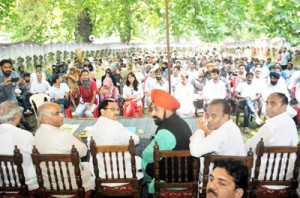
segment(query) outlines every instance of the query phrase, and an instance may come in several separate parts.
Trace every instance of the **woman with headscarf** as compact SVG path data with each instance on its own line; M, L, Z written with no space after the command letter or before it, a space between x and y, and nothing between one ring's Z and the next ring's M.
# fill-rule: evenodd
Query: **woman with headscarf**
M103 100L112 100L117 101L119 97L119 92L117 87L115 86L114 85L112 79L110 77L106 77L103 82L103 84L101 88L99 90L100 99Z
M78 99L79 87L77 83L79 79L79 76L77 68L74 66L72 66L69 71L65 77L66 78L66 82L68 86L70 89L71 91L72 89L72 94L75 99Z
M97 89L96 82L90 79L89 75L89 71L84 69L84 70L81 71L81 81L79 86L80 96L80 102L77 108L76 109L76 115L80 116L78 117L83 117L84 115L89 118L95 117L93 113L97 106L98 102L96 96Z
M48 66L46 72L45 71L46 77L46 79L52 87L53 84L53 79L52 81L53 71L51 66Z
M136 112L142 106L143 90L141 85L138 81L134 73L132 72L130 72L127 77L126 84L123 89L123 99L125 100L123 116L126 117L136 117L135 111ZM140 112L140 117L142 117L141 113Z

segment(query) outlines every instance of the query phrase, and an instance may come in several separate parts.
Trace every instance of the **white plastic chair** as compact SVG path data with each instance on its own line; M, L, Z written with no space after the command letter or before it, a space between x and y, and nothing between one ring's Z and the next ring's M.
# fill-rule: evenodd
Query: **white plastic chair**
M42 94L38 94L32 95L29 99L30 103L35 115L37 122L37 127L39 127L39 120L37 114L37 110L42 104L46 102L50 102L51 101L49 96L46 94L40 93Z

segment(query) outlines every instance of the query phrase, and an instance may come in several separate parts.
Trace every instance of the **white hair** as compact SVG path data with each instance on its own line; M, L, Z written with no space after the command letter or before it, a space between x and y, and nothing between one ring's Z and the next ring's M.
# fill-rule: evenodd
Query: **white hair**
M42 117L46 115L49 115L54 104L55 105L56 105L60 107L57 103L50 102L46 102L44 103L39 107L37 111L38 113L38 118L41 122Z
M15 103L11 101L6 101L0 104L0 123L7 123L11 122L14 118L15 116L19 114L22 115L23 109L23 108L19 106Z

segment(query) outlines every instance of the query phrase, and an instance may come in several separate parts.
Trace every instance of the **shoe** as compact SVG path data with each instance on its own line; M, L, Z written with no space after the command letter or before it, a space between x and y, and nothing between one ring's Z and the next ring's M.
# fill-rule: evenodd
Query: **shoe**
M259 117L255 119L256 124L259 126L263 125L264 123Z
M249 134L250 130L248 127L245 127L243 132L246 134Z

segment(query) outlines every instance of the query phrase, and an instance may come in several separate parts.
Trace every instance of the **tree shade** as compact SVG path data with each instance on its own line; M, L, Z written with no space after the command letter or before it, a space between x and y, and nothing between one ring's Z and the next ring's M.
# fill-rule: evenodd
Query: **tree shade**
M165 41L165 0L77 0L3 0L0 4L0 31L11 33L13 41L25 41L41 43L48 41L71 42L91 42L90 35L97 37L107 37L113 35L119 35L119 42L126 43L137 39L156 42ZM204 41L213 42L219 42L229 37L238 40L244 40L258 38L262 35L271 38L276 37L287 38L285 39L294 45L300 44L300 0L199 0L169 0L169 23L171 40L177 41L180 39L186 39L197 38Z

